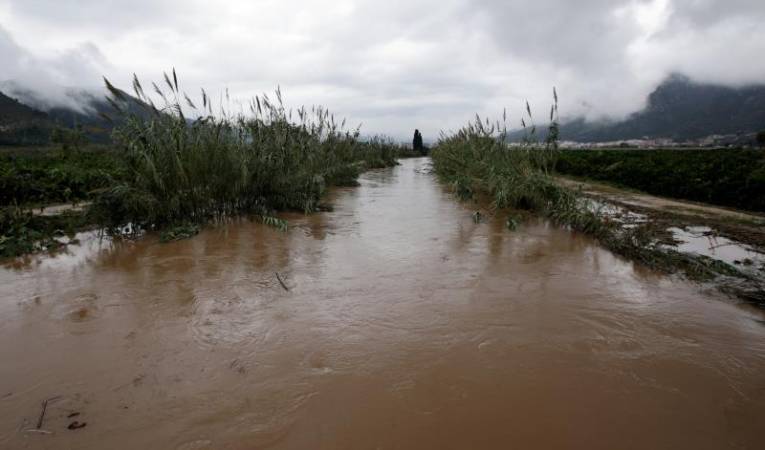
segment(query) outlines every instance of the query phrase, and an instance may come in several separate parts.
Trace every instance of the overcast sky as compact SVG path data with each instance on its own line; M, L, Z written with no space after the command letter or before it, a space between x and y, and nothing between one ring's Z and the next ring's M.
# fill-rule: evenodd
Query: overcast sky
M289 106L323 104L352 123L363 123L363 132L408 137L416 126L429 140L441 131L455 128L478 113L499 116L506 106L514 125L519 122L524 100L528 98L541 118L549 107L553 85L559 90L562 116L621 117L642 107L647 94L669 73L678 72L700 81L739 85L765 81L765 0L422 0L218 0L0 0L0 83L10 80L62 102L61 86L101 89L102 74L126 89L134 72L144 81L161 80L162 71L175 67L185 90L195 94L202 86L215 93L229 87L232 96L243 98L281 86Z

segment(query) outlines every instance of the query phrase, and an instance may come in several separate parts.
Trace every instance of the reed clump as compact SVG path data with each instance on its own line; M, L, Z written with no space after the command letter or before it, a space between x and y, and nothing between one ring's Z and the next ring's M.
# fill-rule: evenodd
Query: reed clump
M125 181L101 192L91 210L98 222L113 229L131 223L134 229L166 228L180 224L197 224L241 214L260 216L264 222L283 227L284 223L273 216L275 211L286 210L315 211L327 186L354 184L359 174L366 169L394 165L401 149L381 137L362 142L359 129L346 129L345 120L339 121L325 108L317 107L288 110L284 105L281 91L277 89L274 98L264 95L256 97L239 113L233 114L223 106L215 107L209 95L203 90L197 103L179 89L177 76L174 72L165 75L162 87L153 82L152 88L160 106L146 93L139 80L134 76L132 96L116 88L107 79L106 86L117 115L114 137L126 174ZM220 103L231 104L227 92Z
M553 171L558 154L557 92L556 100L551 109L548 139L541 143L534 141L536 130L530 108L527 103L527 116L522 121L522 126L528 130L527 137L521 144L508 144L507 114L503 114L502 121L491 122L476 115L475 120L453 134L442 134L431 154L435 171L442 180L448 183L461 199L472 199L479 193L487 193L492 197L494 208L501 209L507 208L529 210L543 214L556 221L584 231L595 231L605 225L595 213L583 207L581 198L573 191L558 185L549 174Z

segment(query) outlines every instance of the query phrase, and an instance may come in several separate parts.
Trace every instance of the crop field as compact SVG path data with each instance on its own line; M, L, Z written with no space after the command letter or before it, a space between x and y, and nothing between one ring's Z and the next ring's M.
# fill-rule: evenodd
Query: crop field
M568 150L560 152L556 167L557 173L607 182L657 195L702 202L754 211L765 212L765 150L749 149L690 149L686 150L664 149L614 149L610 150Z

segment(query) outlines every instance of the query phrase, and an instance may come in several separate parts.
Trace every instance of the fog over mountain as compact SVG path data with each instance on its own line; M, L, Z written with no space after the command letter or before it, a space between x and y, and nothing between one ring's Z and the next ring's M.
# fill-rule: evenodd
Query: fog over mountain
M431 140L442 129L456 128L475 113L497 116L507 106L513 126L518 125L524 101L528 99L541 119L548 109L553 85L559 90L562 117L619 120L645 107L649 94L672 73L682 73L695 82L737 87L765 82L765 4L760 0L596 0L480 1L455 0L395 1L228 1L221 4L199 0L118 1L72 0L0 0L0 91L45 110L55 106L82 107L75 93L82 89L99 92L103 74L125 89L134 71L144 80L161 80L161 72L175 66L186 91L193 94L203 87L214 93L229 88L233 97L244 98L282 86L288 105L321 104L363 126L365 133L388 133L404 139L417 126Z
M676 142L693 142L715 135L726 137L721 141L739 144L753 144L756 133L765 129L765 84L736 87L729 87L717 84L705 84L697 83L681 75L673 74L648 96L647 106L621 120L609 120L587 121L583 119L570 120L561 125L559 134L560 140L590 143L649 139L667 139ZM529 137L530 129L511 132L508 138L512 141L521 141ZM543 126L536 131L536 138L543 139L547 137L547 128Z

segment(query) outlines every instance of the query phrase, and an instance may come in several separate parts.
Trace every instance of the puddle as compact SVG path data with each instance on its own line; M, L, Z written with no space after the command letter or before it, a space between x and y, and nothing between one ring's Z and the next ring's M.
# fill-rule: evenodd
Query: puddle
M684 229L673 227L668 229L679 243L674 247L681 252L705 256L733 265L741 271L755 273L761 269L765 268L765 255L739 242L715 234L712 228L700 226L692 226Z

